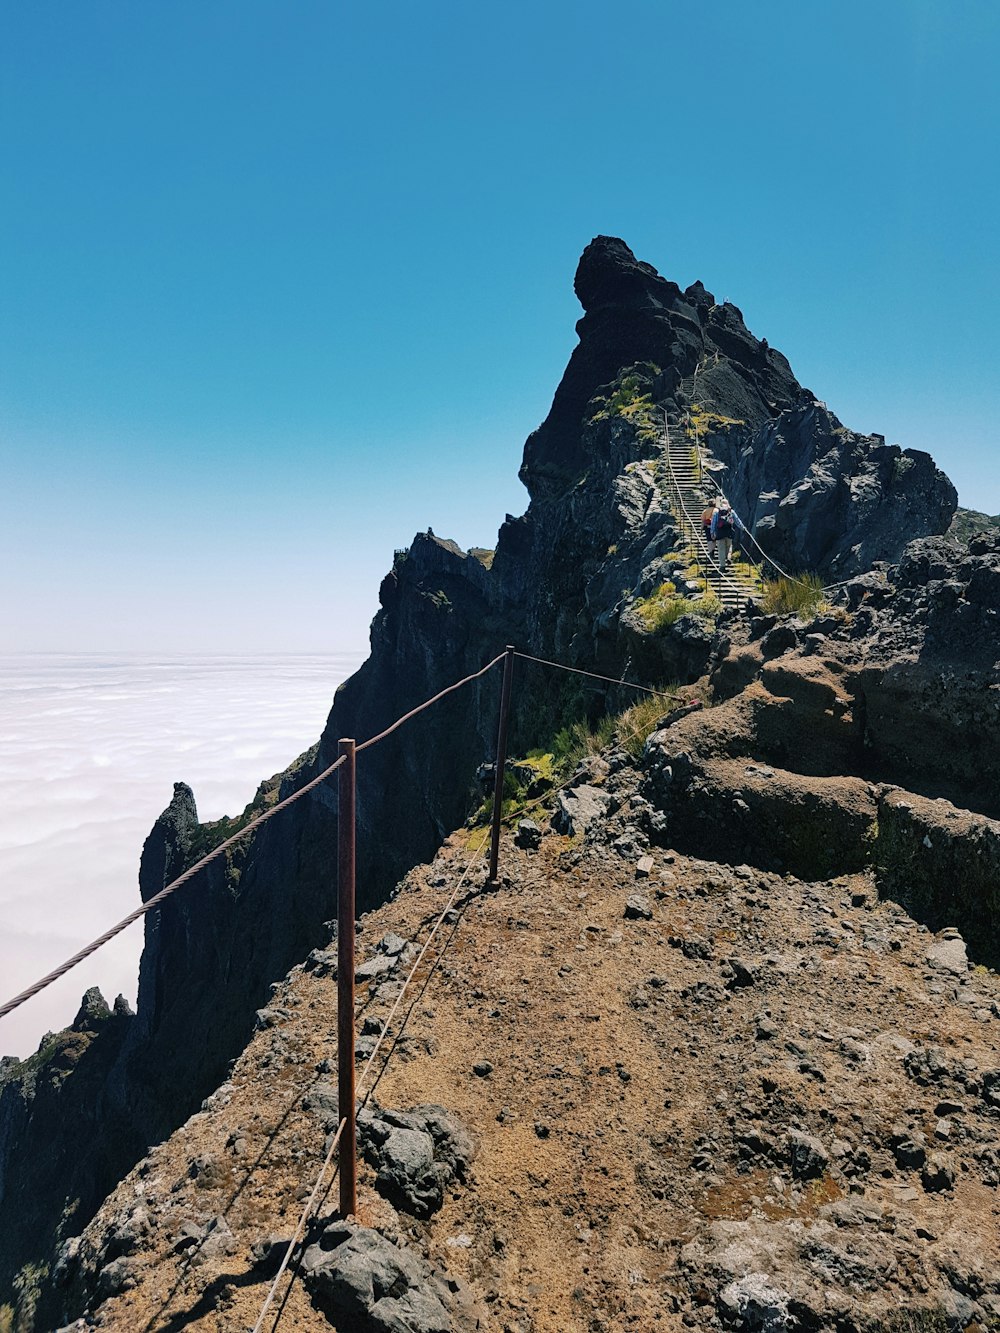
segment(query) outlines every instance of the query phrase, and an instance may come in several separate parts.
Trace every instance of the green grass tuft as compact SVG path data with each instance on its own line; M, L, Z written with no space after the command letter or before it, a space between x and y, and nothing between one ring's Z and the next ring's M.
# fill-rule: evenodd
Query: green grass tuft
M652 396L652 377L659 373L659 369L649 363L642 363L631 371L620 376L609 394L594 396L591 421L607 420L616 416L628 421L635 427L637 435L642 439L655 440L658 435L657 405Z
M792 579L783 577L765 582L761 598L761 604L765 612L778 615L794 613L804 618L817 614L824 602L824 587L818 575L805 574Z
M713 621L722 610L720 599L712 591L698 597L688 597L678 593L675 585L669 581L661 584L646 598L636 599L632 606L646 630L652 634L660 632L678 621L682 616L692 615Z
M555 732L546 748L532 749L524 759L513 759L505 770L502 809L502 818L507 821L528 805L533 808L538 802L528 799L527 792L531 784L512 771L516 767L520 772L529 765L535 777L543 777L557 787L568 779L583 759L618 745L634 759L639 758L646 740L659 719L686 700L701 696L693 687L673 684L662 687L664 692L641 697L637 703L617 713L609 713L591 723L580 717ZM467 828L481 827L490 821L492 812L492 796L480 801L466 821Z

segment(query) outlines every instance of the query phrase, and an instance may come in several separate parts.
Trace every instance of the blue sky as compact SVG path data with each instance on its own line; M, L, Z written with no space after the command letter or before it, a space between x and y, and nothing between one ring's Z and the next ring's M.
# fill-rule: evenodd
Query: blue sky
M392 551L428 525L464 544L491 544L503 516L527 504L516 475L524 438L544 416L576 335L572 277L580 251L595 233L618 234L664 274L686 285L696 278L741 308L750 327L788 355L798 376L850 426L933 452L969 506L1000 513L996 458L998 387L997 147L1000 8L991 0L717 0L711 6L653 0L348 5L322 0L174 0L169 4L1 0L0 26L0 650L321 651L362 645Z

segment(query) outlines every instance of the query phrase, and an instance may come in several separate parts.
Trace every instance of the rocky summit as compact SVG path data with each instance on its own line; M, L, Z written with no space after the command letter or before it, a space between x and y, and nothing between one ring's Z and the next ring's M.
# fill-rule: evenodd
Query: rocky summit
M527 513L503 522L495 548L466 551L427 532L398 554L383 582L368 662L339 690L319 744L262 787L240 818L200 824L193 791L181 782L142 850L142 898L332 763L339 735L367 737L513 643L527 654L670 691L669 699L519 661L515 675L501 884L488 888L478 856L495 742L499 677L494 671L441 701L359 758L359 1061L366 1061L439 912L458 894L392 1025L361 1120L359 1217L337 1217L335 1191L321 1194L281 1297L277 1328L385 1330L901 1330L1000 1328L1000 917L1000 631L1000 533L988 516L956 510L955 490L927 455L852 432L795 379L787 360L698 282L682 291L613 238L597 237L580 258L578 341L547 418L524 446ZM334 780L276 815L147 917L137 1014L90 991L73 1023L27 1060L0 1064L0 1329L252 1329L338 1120L336 1084ZM744 543L739 602L717 598L680 509L667 451L678 445L698 461L697 497L723 487L758 544ZM767 583L765 575L769 557L796 577Z

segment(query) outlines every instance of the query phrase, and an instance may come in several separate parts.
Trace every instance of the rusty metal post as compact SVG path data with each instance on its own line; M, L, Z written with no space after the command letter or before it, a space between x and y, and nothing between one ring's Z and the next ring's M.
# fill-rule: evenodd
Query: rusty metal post
M494 887L497 882L499 847L507 741L509 711L515 648L507 644L504 665L496 756L490 858L487 884Z
M343 1217L357 1213L356 1185L357 1169L354 1012L355 1004L355 883L356 785L356 762L354 739L340 739L338 754L346 759L339 771L338 816L338 1115L345 1123L339 1151L340 1212Z

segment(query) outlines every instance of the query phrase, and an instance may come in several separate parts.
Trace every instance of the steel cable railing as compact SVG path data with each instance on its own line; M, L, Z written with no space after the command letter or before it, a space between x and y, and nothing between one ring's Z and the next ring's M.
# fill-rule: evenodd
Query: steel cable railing
M521 659L552 667L574 674L620 686L637 690L647 694L672 699L676 699L680 697L676 692L659 690L620 678L615 678L585 670L520 652L515 651L514 656Z
M429 948L468 879L472 867L485 851L488 840L485 836L478 849L470 856L456 885L419 952L396 997L358 1080L356 1091L356 1104L363 1104L369 1094L362 1096L376 1058L407 991ZM252 1333L262 1333L265 1318L302 1237L334 1155L341 1141L348 1120L342 1117L335 1134L268 1292ZM523 660L606 683L631 688L652 696L672 700L682 698L675 692L662 690L574 667L525 653L515 651L512 655ZM512 813L502 817L500 823L506 824L552 798L574 780L570 778ZM365 744L373 744L394 729L398 723ZM499 657L476 675L481 675L499 661ZM456 687L450 687L429 702L433 702ZM274 1328L280 1322L280 1309L275 1319Z
M155 908L243 838L319 786L347 762L344 754L303 786L256 817L201 858L133 912L50 973L0 1007L0 1018L18 1007L76 966L123 930ZM658 689L509 649L497 655L481 669L462 678L398 718L384 730L355 747L355 753L375 746L405 723L450 694L486 674L503 659L509 660L505 673L504 710L509 702L509 665L514 657L616 686L637 690L648 695L675 701L682 697L674 691ZM449 898L430 931L396 997L358 1081L354 1101L356 1107L396 1013L429 948L463 888L476 861L484 854L486 838L469 858ZM341 1118L252 1333L259 1333L297 1245L301 1240L328 1171L352 1117ZM569 784L571 777L554 791L550 791L516 813L532 808ZM516 816L498 817L498 826ZM501 758L498 752L498 773Z
M368 1098L361 1095L392 1022L401 1005L404 996L431 944L448 914L452 909L475 863L484 853L487 843L486 838L468 860L452 893L437 919L404 981L393 1005L384 1021L380 1032L358 1080L356 1101L362 1105ZM287 1246L278 1271L273 1280L252 1333L261 1333L264 1321L284 1274L287 1270L294 1252L302 1237L322 1184L342 1137L347 1120L342 1118L327 1153L313 1188L301 1213L293 1235Z
M696 556L705 571L706 586L711 587L709 573L718 580L719 587L739 597L746 597L753 589L745 586L724 571L713 566L707 551L699 525L687 510L679 482L674 471L668 424L664 413L665 453L671 484L682 521L687 525L694 547Z
M342 755L307 783L256 817L193 864L156 894L50 972L0 1006L0 1020L25 1003L96 952L112 939L154 909L244 838L319 786L335 773L345 761ZM375 746L407 722L445 697L486 674L504 658L500 653L482 668L447 687L397 719L385 729L355 747L358 753ZM531 658L542 664L668 698L678 697L671 693L538 658Z
M309 782L259 815L188 868L169 884L55 969L0 1006L0 1019L28 1001L89 957L116 936L154 909L206 867L220 857L239 841L326 781L345 762L343 755ZM442 698L485 674L504 657L501 653L480 670L451 685L405 714L380 733L356 747L358 751L370 748Z
M51 972L5 1003L0 1008L0 1018L4 1017L67 973L128 927L155 908L236 843L322 783L340 767L344 761L342 756L307 784L251 821L200 859L164 888Z

